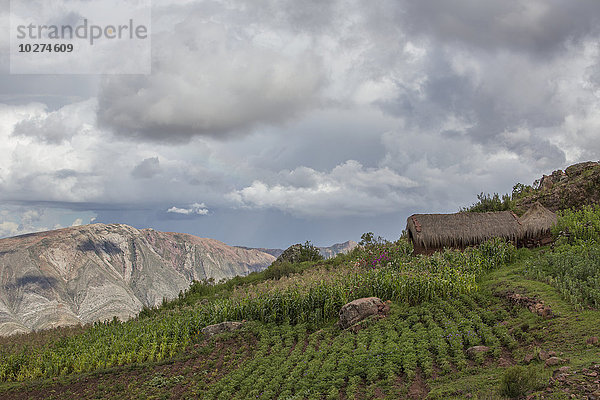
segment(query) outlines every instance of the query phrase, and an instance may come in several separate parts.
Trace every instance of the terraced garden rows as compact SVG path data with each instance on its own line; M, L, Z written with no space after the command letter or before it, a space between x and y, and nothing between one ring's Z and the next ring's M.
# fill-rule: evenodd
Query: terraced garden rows
M364 328L356 333L332 327L312 333L308 332L305 325L269 325L256 326L259 342L255 356L211 386L197 388L205 399L266 399L283 398L332 399L345 398L349 399L372 398L377 393L381 395L401 395L415 379L431 378L465 368L470 364L479 364L499 358L503 349L513 349L517 343L501 322L509 315L502 307L492 311L484 297L473 298L464 295L455 300L435 301L421 306L408 308L403 312L396 309L387 319L368 322ZM484 344L490 349L487 353L467 354L467 348Z

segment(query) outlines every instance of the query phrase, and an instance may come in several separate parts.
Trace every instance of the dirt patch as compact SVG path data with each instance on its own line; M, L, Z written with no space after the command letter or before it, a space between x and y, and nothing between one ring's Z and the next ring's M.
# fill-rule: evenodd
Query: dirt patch
M437 379L441 376L443 375L443 371L440 367L435 364L433 366L433 371L431 377L432 380L436 380Z
M415 377L412 382L408 389L408 397L411 399L422 399L426 397L429 392L429 389L422 374L421 370L417 368Z
M536 299L532 297L527 296L523 294L512 291L505 291L507 292L496 293L496 295L504 299L514 306L517 306L526 308L530 311L545 318L552 318L554 315L550 306L546 305L543 300Z
M374 390L374 398L378 399L382 399L386 398L386 396L382 389L378 387L377 386Z
M498 360L498 366L501 367L507 367L511 366L516 365L516 362L512 354L508 349L503 347L502 349L500 358Z

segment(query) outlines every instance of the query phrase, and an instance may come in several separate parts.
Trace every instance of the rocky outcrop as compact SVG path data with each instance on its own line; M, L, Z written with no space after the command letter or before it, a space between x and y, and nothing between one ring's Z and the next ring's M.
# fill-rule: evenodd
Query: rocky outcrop
M544 175L535 186L536 188L532 190L525 195L517 199L516 204L518 211L524 212L530 208L534 203L538 201L545 207L554 212L558 210L565 209L573 207L578 208L584 205L595 204L600 204L600 163L591 161L573 165L563 170L554 171L551 175Z
M269 254L275 257L276 258L280 256L283 252L285 250L280 249L260 248L254 248L242 246L235 246L237 247L248 250L258 250L265 253Z
M511 292L506 292L504 293L498 293L499 296L504 298L514 305L527 308L531 312L543 317L548 318L553 317L553 313L551 307L545 304L544 301L535 299L522 294Z
M217 281L262 270L274 261L274 256L255 250L246 250L229 246L216 240L201 238L185 234L160 232L150 229L139 230L125 225L94 224L26 235L0 240L0 335L29 331L117 318L125 320L135 315L145 306L157 306L165 299L174 298L194 280L213 279Z
M368 298L361 298L348 303L341 308L339 312L339 319L338 324L342 329L346 329L371 316L386 312L386 305L382 301L382 300L376 297L370 297Z
M600 398L599 382L598 378L600 375L600 364L593 363L587 368L582 368L572 369L567 366L554 369L552 375L549 379L547 388L547 392L560 393L562 392L566 398L592 399L596 399Z
M545 366L547 367L560 365L565 363L567 361L565 360L555 356L548 358L545 362Z
M227 321L221 323L207 326L201 330L201 331L205 338L209 338L215 335L227 332L231 332L239 329L243 326L243 322L237 322Z

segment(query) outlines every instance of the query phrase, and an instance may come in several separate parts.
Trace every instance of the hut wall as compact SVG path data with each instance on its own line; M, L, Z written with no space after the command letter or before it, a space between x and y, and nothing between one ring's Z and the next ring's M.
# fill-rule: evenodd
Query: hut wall
M546 233L536 236L537 237L526 238L518 242L517 247L521 247L532 248L543 246L553 243L553 235L550 233Z

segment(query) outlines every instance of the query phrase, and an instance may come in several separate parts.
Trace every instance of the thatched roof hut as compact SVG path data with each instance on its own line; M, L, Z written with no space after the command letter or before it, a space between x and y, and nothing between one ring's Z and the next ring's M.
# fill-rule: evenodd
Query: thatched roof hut
M461 249L479 244L489 239L496 237L502 238L512 242L516 245L531 247L547 244L552 241L551 228L557 221L557 216L537 202L520 218L510 211L478 213L474 212L461 212L453 214L414 214L408 218L406 229L412 241L416 254L427 254L445 248L456 248Z
M407 219L407 229L409 236L413 242L415 254L430 253L445 247L461 249L470 246L476 245L495 237L503 238L515 243L520 239L522 227L518 217L509 211L489 212L484 213L466 212L461 212L453 214L414 214Z
M551 227L557 223L557 215L543 206L540 202L535 202L529 209L520 219L522 226L522 237L524 241L534 240L538 240L551 237Z

